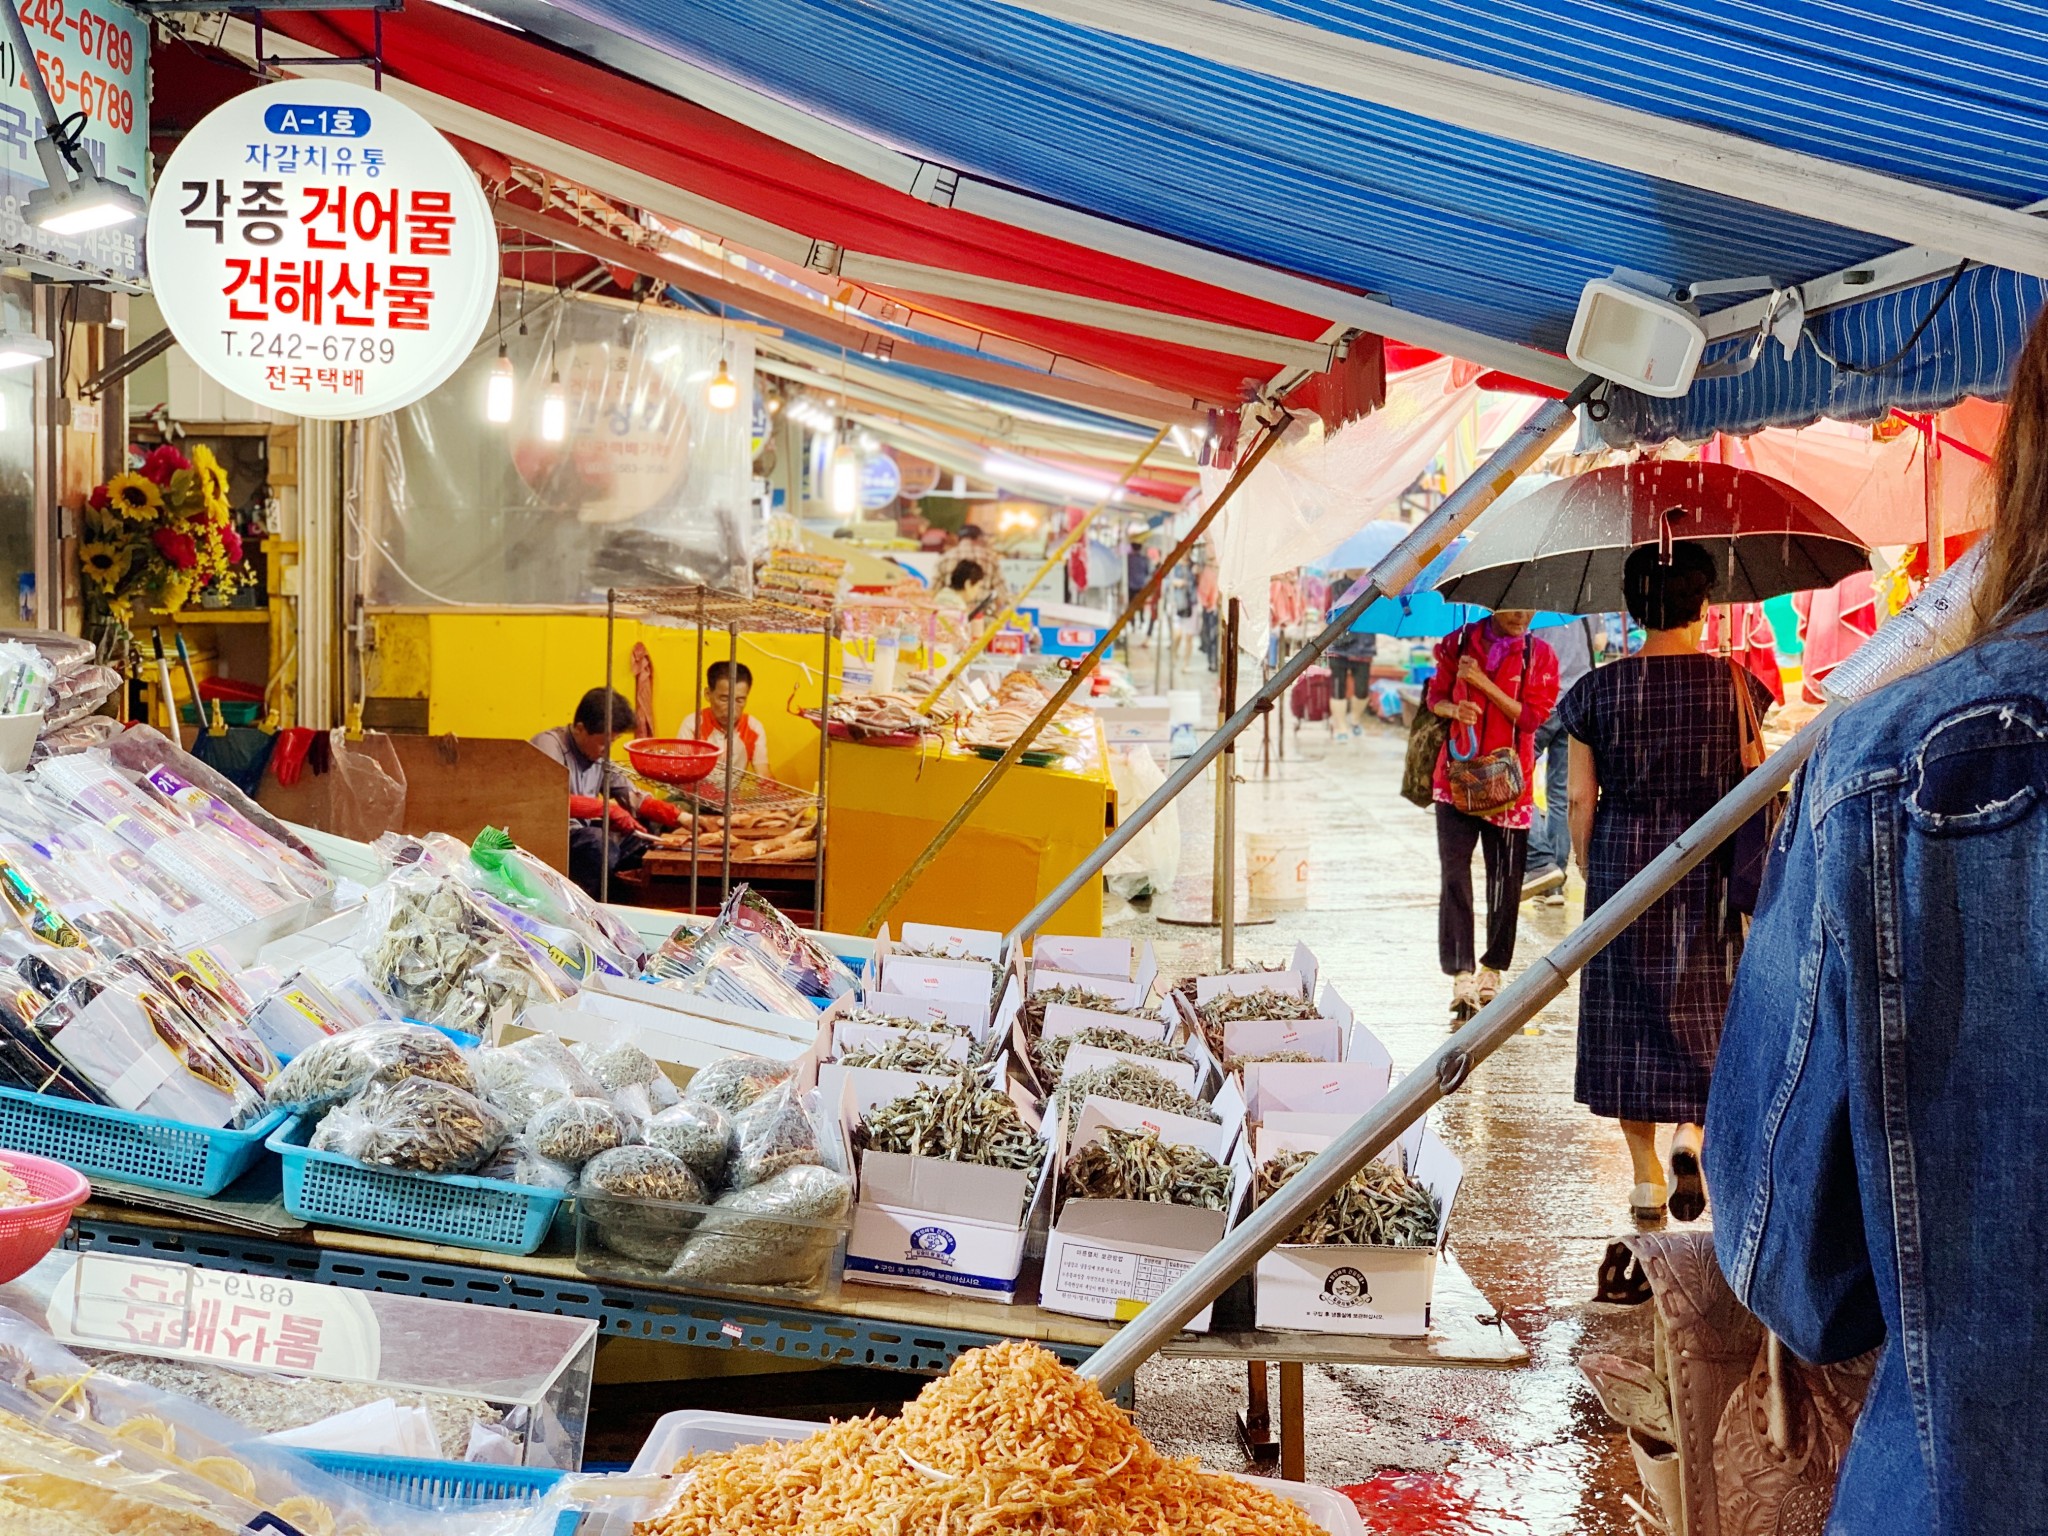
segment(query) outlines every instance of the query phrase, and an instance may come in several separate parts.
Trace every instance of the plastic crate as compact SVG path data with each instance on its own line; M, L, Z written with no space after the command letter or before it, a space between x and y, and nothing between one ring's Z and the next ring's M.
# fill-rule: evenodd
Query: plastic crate
M85 1174L139 1186L205 1197L217 1195L262 1157L268 1137L284 1123L287 1114L279 1109L245 1130L209 1128L11 1088L0 1088L0 1146L60 1161Z
M465 1511L489 1504L537 1504L567 1475L558 1469L514 1467L297 1448L293 1452L344 1484L412 1508L429 1511ZM566 1509L557 1520L554 1536L571 1536L580 1522L580 1512Z
M434 1175L377 1168L340 1155L307 1147L314 1123L309 1117L293 1116L267 1142L283 1162L283 1202L288 1213L310 1223L511 1254L530 1254L543 1243L565 1194L467 1175Z
M704 1452L717 1453L760 1441L800 1439L825 1426L816 1423L704 1411L683 1411L662 1415L630 1467L633 1474L667 1473L685 1455ZM1331 1536L1367 1536L1358 1508L1342 1493L1315 1485L1231 1474L1291 1499Z

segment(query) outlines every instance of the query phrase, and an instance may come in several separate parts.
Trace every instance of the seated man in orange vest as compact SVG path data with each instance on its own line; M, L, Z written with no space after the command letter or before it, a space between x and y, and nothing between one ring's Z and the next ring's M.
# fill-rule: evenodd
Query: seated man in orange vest
M760 722L746 713L753 680L752 672L745 664L721 660L713 662L706 671L706 707L686 723L680 734L683 738L713 743L720 748L720 757L706 783L722 787L726 770L723 754L729 724L732 730L735 752L734 777L747 773L764 780L771 780L765 730Z

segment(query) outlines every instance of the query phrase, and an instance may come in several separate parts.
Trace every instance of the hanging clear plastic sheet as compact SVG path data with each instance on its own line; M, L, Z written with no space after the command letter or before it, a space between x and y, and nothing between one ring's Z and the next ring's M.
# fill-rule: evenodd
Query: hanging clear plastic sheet
M749 397L753 347L748 332L669 310L526 290L523 335L518 288L502 294L503 338L516 379L510 422L487 420L486 387L498 356L487 338L453 379L414 405L374 423L364 529L370 602L416 606L580 604L602 601L606 588L702 584L730 591L749 591L751 562L766 540L750 499L751 412L711 410L706 390L722 358ZM563 430L558 441L547 437L548 395L558 379Z

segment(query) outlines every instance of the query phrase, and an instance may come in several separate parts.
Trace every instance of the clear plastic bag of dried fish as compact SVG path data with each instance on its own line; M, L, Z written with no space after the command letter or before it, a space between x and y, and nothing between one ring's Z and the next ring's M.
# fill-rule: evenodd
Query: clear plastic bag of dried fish
M524 1138L541 1157L578 1169L598 1155L625 1145L632 1138L633 1128L608 1099L593 1097L563 1097L543 1107L525 1127Z
M673 1263L697 1221L711 1197L703 1181L684 1162L655 1146L624 1146L598 1155L584 1166L577 1185L578 1214L605 1247L636 1262L663 1268Z
M734 1142L733 1117L715 1104L687 1099L653 1116L641 1128L644 1143L678 1157L710 1187L720 1187Z
M1282 1241L1294 1244L1362 1246L1430 1247L1436 1243L1440 1215L1437 1199L1428 1188L1401 1169L1377 1159L1358 1172ZM1313 1152L1295 1150L1266 1159L1256 1170L1254 1202L1262 1205L1313 1160Z
M1058 1115L1063 1128L1072 1129L1084 1101L1091 1095L1216 1123L1222 1118L1214 1108L1185 1091L1163 1074L1133 1062L1120 1061L1114 1065L1066 1074L1050 1102L1048 1113Z
M550 1036L535 1035L501 1048L486 1048L477 1052L471 1062L480 1094L509 1117L517 1128L523 1128L543 1107L570 1097L600 1097L605 1092L565 1044Z
M697 1286L736 1286L813 1293L827 1284L836 1254L844 1240L853 1196L852 1180L832 1168L806 1165L789 1168L757 1185L722 1196L688 1238L667 1274L670 1281Z
M273 1107L287 1107L302 1112L320 1110L352 1096L374 1082L394 1083L412 1077L428 1077L471 1093L479 1087L468 1056L442 1032L419 1024L387 1022L320 1039L284 1066L266 1088L266 1098Z
M510 1129L504 1116L471 1093L430 1077L412 1076L397 1082L374 1082L350 1100L327 1112L308 1143L313 1150L336 1153L369 1164L409 1171L442 1174L469 1172L485 1161L498 1147Z
M956 1077L943 1085L923 1084L909 1094L867 1110L856 1130L858 1150L929 1156L1027 1172L1040 1166L1047 1147L1008 1094L967 1077Z
M543 1157L516 1135L507 1138L493 1154L471 1172L477 1177L559 1192L568 1192L576 1182L579 1170Z
M678 1102L679 1092L652 1055L630 1042L621 1041L608 1044L580 1043L570 1049L596 1083L601 1093L609 1097L621 1113L638 1122Z
M728 1185L736 1191L764 1182L791 1167L829 1164L813 1095L799 1094L792 1080L779 1086L736 1117L734 1149L728 1170Z
M682 1093L684 1100L713 1104L731 1115L737 1115L770 1091L789 1079L793 1070L789 1063L758 1056L738 1055L715 1061L700 1069L691 1078Z
M494 1038L499 1027L516 1021L530 1007L566 995L522 950L518 940L471 900L461 881L417 865L399 870L371 893L362 919L364 975L405 1017Z
M1065 1165L1061 1182L1063 1196L1080 1198L1129 1200L1172 1204L1222 1211L1228 1204L1231 1170L1201 1148L1163 1141L1157 1130L1101 1125L1088 1143L1076 1149Z

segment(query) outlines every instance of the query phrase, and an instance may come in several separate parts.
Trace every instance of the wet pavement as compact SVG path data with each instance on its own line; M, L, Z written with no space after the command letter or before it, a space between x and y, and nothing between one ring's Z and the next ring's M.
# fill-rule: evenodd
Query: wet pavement
M1371 1531L1604 1536L1633 1529L1621 1495L1637 1486L1625 1439L1606 1418L1572 1362L1590 1339L1637 1354L1648 1329L1646 1312L1589 1303L1606 1243L1628 1230L1629 1163L1617 1129L1573 1103L1575 990L1475 1071L1467 1085L1436 1113L1467 1170L1450 1229L1452 1247L1474 1281L1531 1349L1531 1365L1515 1372L1312 1365L1306 1379L1309 1478L1352 1491ZM1444 1038L1450 984L1436 965L1437 862L1432 818L1398 797L1406 732L1375 724L1359 737L1333 737L1322 724L1289 729L1284 756L1262 771L1258 730L1247 733L1237 800L1239 833L1293 831L1310 837L1310 907L1238 933L1238 961L1283 962L1299 939L1316 952L1325 974L1392 1051L1399 1070L1411 1068ZM1245 1467L1234 1424L1245 1395L1242 1368L1169 1361L1148 1366L1139 1379L1139 1420L1161 1448L1221 1467ZM1214 929L1172 926L1137 908L1106 913L1106 933L1151 939L1168 977L1217 969L1219 937ZM1182 864L1172 902L1206 912L1213 840L1210 780L1181 797ZM1559 941L1581 914L1576 900L1565 906L1524 905L1517 960L1524 965Z

